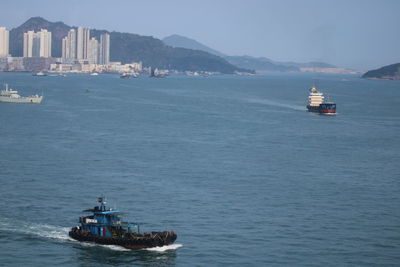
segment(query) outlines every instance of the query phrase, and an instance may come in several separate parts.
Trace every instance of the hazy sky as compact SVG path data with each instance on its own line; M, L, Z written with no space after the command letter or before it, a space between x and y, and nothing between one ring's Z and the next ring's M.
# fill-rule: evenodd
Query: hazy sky
M270 0L141 0L64 0L1 0L0 25L9 28L17 27L32 16L41 16L50 21L62 21L70 25L135 33L162 38L172 34L177 34L193 38L204 44L229 55L240 55L263 56L275 60L304 62L318 60L344 67L357 68L363 70L400 62L400 0Z

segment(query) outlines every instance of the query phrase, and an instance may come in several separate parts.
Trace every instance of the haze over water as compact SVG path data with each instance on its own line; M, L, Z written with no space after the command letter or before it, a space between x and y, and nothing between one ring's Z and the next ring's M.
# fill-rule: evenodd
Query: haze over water
M35 77L25 73L0 73L0 81L8 83L23 95L44 92L45 98L41 105L0 104L0 202L0 257L4 266L267 266L397 266L400 262L400 201L399 104L400 90L397 82L362 80L356 76L318 75L318 86L338 104L338 116L322 116L306 112L307 90L315 80L315 74L278 74L253 77L219 76L204 78L173 76L163 79L138 78L125 80L116 75L70 75L66 77ZM126 251L120 248L84 244L70 240L67 236L68 229L76 224L81 210L92 207L100 194L106 194L109 204L129 212L128 219L143 222L143 231L171 229L178 233L177 245L166 251Z

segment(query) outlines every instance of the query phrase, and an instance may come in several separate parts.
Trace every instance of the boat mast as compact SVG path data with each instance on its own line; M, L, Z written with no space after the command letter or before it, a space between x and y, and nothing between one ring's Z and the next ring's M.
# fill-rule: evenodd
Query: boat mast
M98 199L97 199L100 204L101 202L100 211L105 211L106 209L106 205L105 207L106 201L106 199L103 195L102 197L98 197Z

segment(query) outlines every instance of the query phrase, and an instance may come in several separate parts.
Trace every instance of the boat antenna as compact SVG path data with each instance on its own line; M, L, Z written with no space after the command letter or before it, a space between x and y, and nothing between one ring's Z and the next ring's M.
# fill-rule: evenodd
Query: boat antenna
M106 199L104 195L101 195L103 196L97 198L97 201L101 204L100 209L102 211L106 210L105 209Z

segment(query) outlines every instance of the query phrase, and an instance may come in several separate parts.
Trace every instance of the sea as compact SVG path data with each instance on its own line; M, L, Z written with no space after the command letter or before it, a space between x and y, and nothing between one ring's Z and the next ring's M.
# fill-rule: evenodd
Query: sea
M45 98L40 105L0 103L0 266L400 266L400 82L365 80L356 75L300 74L266 74L255 76L236 76L224 75L204 77L172 76L157 79L144 76L122 80L114 74L33 77L31 73L0 73L0 84L7 83L22 95L43 94ZM68 237L69 228L77 225L83 210L95 206L98 196L106 196L108 206L128 212L126 220L140 222L142 231L174 230L179 237L173 245L136 251L132 251L116 246L106 246L77 242ZM329 116L306 112L308 90L314 83L337 104L337 114Z

